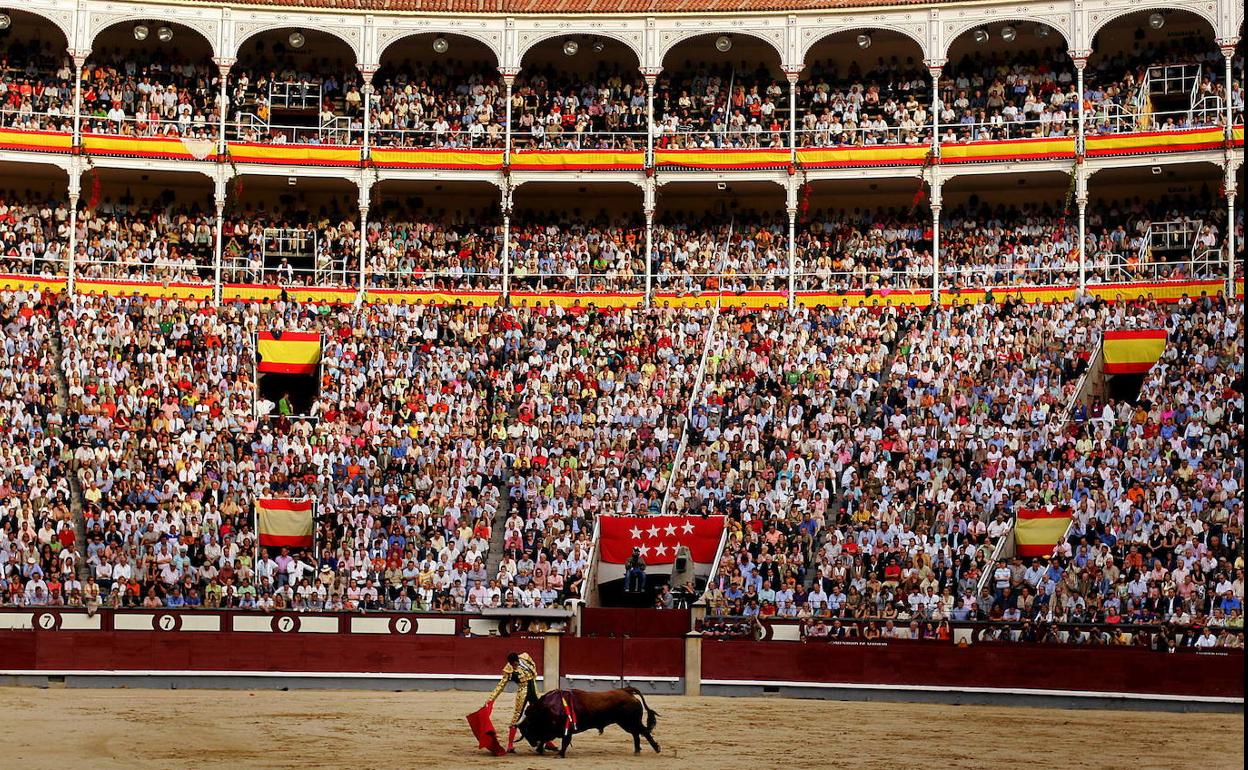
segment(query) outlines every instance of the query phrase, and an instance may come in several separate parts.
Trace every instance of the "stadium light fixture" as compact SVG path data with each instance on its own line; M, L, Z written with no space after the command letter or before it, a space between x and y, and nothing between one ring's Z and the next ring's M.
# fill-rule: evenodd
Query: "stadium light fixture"
M1148 17L1149 25L1152 29L1157 30L1161 29L1165 25L1166 21L1165 16L1159 12L1155 12Z
M295 31L288 36L288 43L292 49L301 49L306 43L306 38L302 33Z
M714 44L716 49L717 50L722 53L728 52L733 47L733 40L728 36L722 35L717 37Z
M1035 27L1035 35L1037 38L1044 39L1048 37L1051 33L1051 29L1046 25L1040 24Z
M133 29L133 36L138 41L143 41L147 39L150 31L148 26L144 24L137 24Z
M6 30L10 28L12 21L11 16L7 14L0 13L0 31Z
M1015 27L1007 25L1001 29L1001 38L1007 42L1013 42L1017 37L1017 30Z
M870 35L866 34L859 34L856 39L857 46L861 49L866 49L870 47L873 41Z
M579 50L579 44L576 40L568 39L563 42L562 51L567 57L575 56Z
M445 54L449 49L449 42L443 37L438 37L432 42L432 47L436 54Z
M591 49L596 53L602 53L605 48L605 42L600 39L596 39L592 42Z
M167 26L160 26L157 31L157 37L160 42L165 43L170 42L174 36L173 30Z
M984 44L989 40L990 36L987 30L982 28L975 30L973 37L976 44Z

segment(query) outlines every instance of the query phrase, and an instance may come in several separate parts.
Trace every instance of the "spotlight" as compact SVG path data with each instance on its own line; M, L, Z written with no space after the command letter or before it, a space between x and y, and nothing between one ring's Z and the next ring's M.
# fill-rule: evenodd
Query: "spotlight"
M860 49L868 49L872 44L872 38L867 34L859 34L856 39L856 43Z
M973 37L976 44L983 44L987 42L990 36L986 29L979 29L974 32Z
M725 35L721 35L716 39L714 44L716 49L721 53L725 53L732 49L733 43L732 39Z
M1041 25L1043 24L1035 26L1035 35L1037 38L1044 39L1050 36L1051 30L1047 25Z
M133 29L133 36L138 41L143 41L147 39L149 35L149 27L143 24L138 24Z
M1161 13L1157 12L1150 15L1148 21L1151 28L1155 30L1159 30L1165 25L1166 21L1165 16Z
M444 54L449 50L449 43L444 37L438 37L433 41L432 46L435 53Z
M298 49L302 48L306 43L306 38L302 33L295 31L288 36L288 43L291 48Z
M1007 42L1013 42L1017 37L1017 30L1015 27L1007 25L1001 29L1001 38Z
M600 39L595 39L592 44L592 50L596 53L602 53L605 48L605 43Z
M579 42L569 39L564 41L562 48L562 52L567 56L573 56L577 54L579 50Z
M160 26L157 31L157 37L160 42L166 43L172 40L174 35L173 30L167 26Z
M0 31L9 29L12 21L10 15L6 14L0 14Z

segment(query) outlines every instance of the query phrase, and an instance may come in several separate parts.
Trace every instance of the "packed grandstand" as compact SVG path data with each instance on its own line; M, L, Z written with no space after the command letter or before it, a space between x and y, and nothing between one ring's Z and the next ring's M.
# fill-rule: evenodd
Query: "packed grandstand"
M359 18L300 8L297 23L216 25L180 6L117 22L79 4L52 0L0 13L0 346L0 605L14 607L232 609L256 611L473 613L574 607L604 599L596 584L600 516L726 516L723 543L708 571L679 586L652 583L644 601L662 609L697 604L707 635L756 636L764 623L792 623L804 639L952 639L957 627L991 640L1243 648L1244 207L1235 203L1243 146L1243 44L1193 5L1130 7L1077 32L1067 17L997 14L950 33L942 51L901 23L816 22L803 2L761 4L757 23L646 31L645 15L552 28L537 7L520 36L485 18L481 32L380 7ZM1106 332L1164 331L1165 345L1128 387L1089 391L1104 376ZM294 331L320 340L304 381L268 379L259 342ZM272 500L308 501L312 547L265 539L257 510ZM1062 531L1038 553L1015 551L1021 513L1062 510Z

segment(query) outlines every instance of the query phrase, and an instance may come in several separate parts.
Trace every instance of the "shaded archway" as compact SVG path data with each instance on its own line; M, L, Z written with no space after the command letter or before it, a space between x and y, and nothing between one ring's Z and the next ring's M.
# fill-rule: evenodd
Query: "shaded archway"
M512 124L513 147L517 149L632 149L645 146L646 118L646 86L639 69L639 58L632 48L612 38L576 35L549 38L536 43L525 52L513 89Z
M956 177L943 184L940 243L941 290L996 288L1025 285L1074 285L1078 279L1077 220L1070 175L1059 172L1040 172L1013 175L973 174Z
M1144 9L1109 20L1096 31L1085 77L1085 94L1089 107L1089 130L1100 133L1142 130L1171 130L1190 126L1223 125L1225 118L1225 86L1224 61L1208 20L1192 11L1173 9Z
M942 141L960 141L1073 135L1077 129L1078 100L1076 75L1065 38L1056 28L1037 21L1013 20L968 28L951 42L940 80L941 113L940 118Z
M91 54L85 65L82 95L83 131L87 132L136 136L191 136L216 137L219 120L219 72L212 60L213 44L195 29L171 22L130 20L114 24L100 31L93 41Z
M799 200L796 251L797 290L828 292L859 291L879 292L898 289L930 290L932 282L932 224L927 185L916 179L825 180L808 183Z
M657 83L654 112L660 140L667 146L764 147L785 147L788 141L788 85L782 71L780 54L770 42L753 35L708 33L685 39L670 48L664 55L662 72Z
M573 291L579 293L617 292L639 292L644 290L645 260L641 188L627 183L605 183L576 186L567 184L529 182L514 190L509 249L513 292L532 290Z
M238 48L237 60L230 72L231 136L242 140L286 143L357 144L363 141L363 110L362 77L357 69L355 50L339 36L322 30L290 27L264 31L247 38Z
M77 240L76 271L79 278L93 278L146 281L207 283L214 278L215 232L215 212L212 181L200 173L159 171L136 172L128 168L110 168L98 165L84 175L78 215L79 235Z
M652 260L655 290L683 292L709 290L784 292L788 284L787 225L784 189L773 182L723 182L667 183L659 188Z
M466 290L501 290L502 284L500 195L497 186L482 182L460 182L388 180L374 185L369 218L366 279L368 288L459 291Z
M358 190L349 180L256 175L234 177L228 192L225 218L223 260L224 282L353 287L359 286L359 225Z
M67 274L68 234L68 180L65 171L59 167L48 164L20 162L0 162L0 206L8 212L0 223L0 274L58 276ZM0 290L5 285L0 278Z
M45 131L72 131L73 87L73 70L67 54L67 38L61 27L43 16L23 10L0 10L10 21L0 32L0 83L3 87L3 97L0 101L0 128Z
M1091 176L1088 192L1089 281L1104 282L1225 279L1228 270L1224 250L1227 232L1227 209L1220 193L1224 171L1211 163L1179 163L1161 166L1104 169Z
M501 147L504 140L505 93L498 71L497 58L489 46L472 37L451 34L425 33L405 37L387 47L380 59L380 66L373 79L374 92L369 143L381 146L435 147Z
M817 41L808 51L798 85L798 146L810 146L913 143L925 143L931 141L931 79L923 59L922 46L908 35L885 29L860 29L831 34Z

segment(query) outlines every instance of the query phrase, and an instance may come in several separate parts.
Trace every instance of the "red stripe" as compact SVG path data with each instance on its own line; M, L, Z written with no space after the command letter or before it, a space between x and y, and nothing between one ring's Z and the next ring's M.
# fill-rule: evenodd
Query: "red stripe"
M1016 544L1015 548L1016 554L1021 557L1046 557L1051 555L1057 543L1045 545L1043 544L1033 544L1029 545L1021 544Z
M1131 362L1129 363L1104 364L1104 372L1107 374L1144 374L1150 371L1156 362Z
M268 510L309 511L313 508L311 500L295 500L283 498L265 498L255 501L258 507Z
M292 331L282 332L280 338L271 332L262 331L258 333L259 340L279 342L320 342L321 338L321 334L314 332L304 332Z
M262 546L285 547L311 547L314 539L310 536L285 536L260 533L259 538L259 544Z
M1167 337L1167 332L1163 329L1148 329L1144 330L1108 330L1104 332L1104 340L1108 341L1119 340L1134 340L1145 339L1154 340L1159 339L1164 341Z
M1072 511L1065 509L1059 509L1051 512L1043 509L1020 509L1016 515L1018 519L1069 519L1072 515Z
M257 371L264 373L291 374L292 375L312 375L316 373L317 366L314 364L287 364L267 362L262 362L257 365Z

